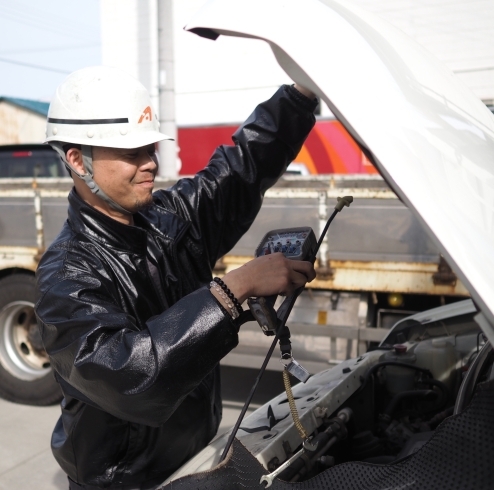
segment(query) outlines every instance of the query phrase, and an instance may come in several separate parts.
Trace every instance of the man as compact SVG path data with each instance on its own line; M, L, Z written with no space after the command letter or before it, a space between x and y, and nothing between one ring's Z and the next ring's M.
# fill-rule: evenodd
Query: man
M62 415L53 432L52 448L55 457L68 476L71 489L109 488L123 490L152 489L212 440L221 419L221 408L218 361L237 345L240 305L247 297L286 294L316 277L311 263L288 261L280 253L256 259L212 283L212 266L247 232L261 205L263 192L276 181L297 153L314 123L315 97L305 89L284 86L268 101L260 105L234 136L235 146L217 148L208 166L191 179L183 179L169 189L151 193L158 166L154 143L169 138L159 132L146 89L138 82L121 71L105 67L92 67L73 73L59 87L48 114L47 141L61 154L75 182L69 197L68 220L38 266L36 312L43 341L57 380L63 390Z

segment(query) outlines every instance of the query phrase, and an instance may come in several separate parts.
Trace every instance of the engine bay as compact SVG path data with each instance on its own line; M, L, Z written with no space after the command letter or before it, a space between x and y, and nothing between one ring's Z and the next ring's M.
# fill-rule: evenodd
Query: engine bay
M458 400L465 378L484 350L485 339L474 318L475 308L466 308L461 314L443 318L425 318L421 321L407 320L396 326L378 347L357 358L347 360L332 368L314 375L305 383L299 383L293 387L293 395L302 425L311 437L309 447L305 447L291 415L287 395L283 393L274 398L244 419L236 437L269 473L279 471L276 478L289 482L305 481L336 465L349 462L388 464L403 460L421 448L432 436L438 425L468 403L467 397L458 407ZM188 474L208 470L216 466L228 433L218 437L206 448L166 481L168 482ZM491 378L493 352L483 358L481 368L476 369L474 384ZM291 457L294 461L286 466Z

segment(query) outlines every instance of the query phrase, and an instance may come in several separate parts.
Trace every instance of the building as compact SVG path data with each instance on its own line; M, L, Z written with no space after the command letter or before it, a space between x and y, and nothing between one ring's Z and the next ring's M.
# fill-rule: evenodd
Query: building
M43 143L45 136L45 129L49 103L32 100L7 97L0 97L0 144L35 143Z

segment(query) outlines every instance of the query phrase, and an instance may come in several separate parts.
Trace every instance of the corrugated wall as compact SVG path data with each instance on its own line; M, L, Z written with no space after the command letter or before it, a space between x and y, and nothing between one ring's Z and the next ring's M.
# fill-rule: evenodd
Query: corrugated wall
M13 105L7 102L2 101L0 104L0 144L31 143L43 143L45 136L45 132L46 118L30 111Z

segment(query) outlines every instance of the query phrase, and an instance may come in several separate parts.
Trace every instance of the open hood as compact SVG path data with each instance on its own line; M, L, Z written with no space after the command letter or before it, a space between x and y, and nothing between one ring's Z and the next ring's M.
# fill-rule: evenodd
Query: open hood
M366 153L398 196L413 211L436 242L448 262L469 290L481 312L476 318L494 346L494 115L444 65L403 33L377 17L345 3L333 0L248 0L213 0L204 6L185 28L197 34L214 39L219 35L257 38L268 42L279 64L293 80L309 88L322 98Z

